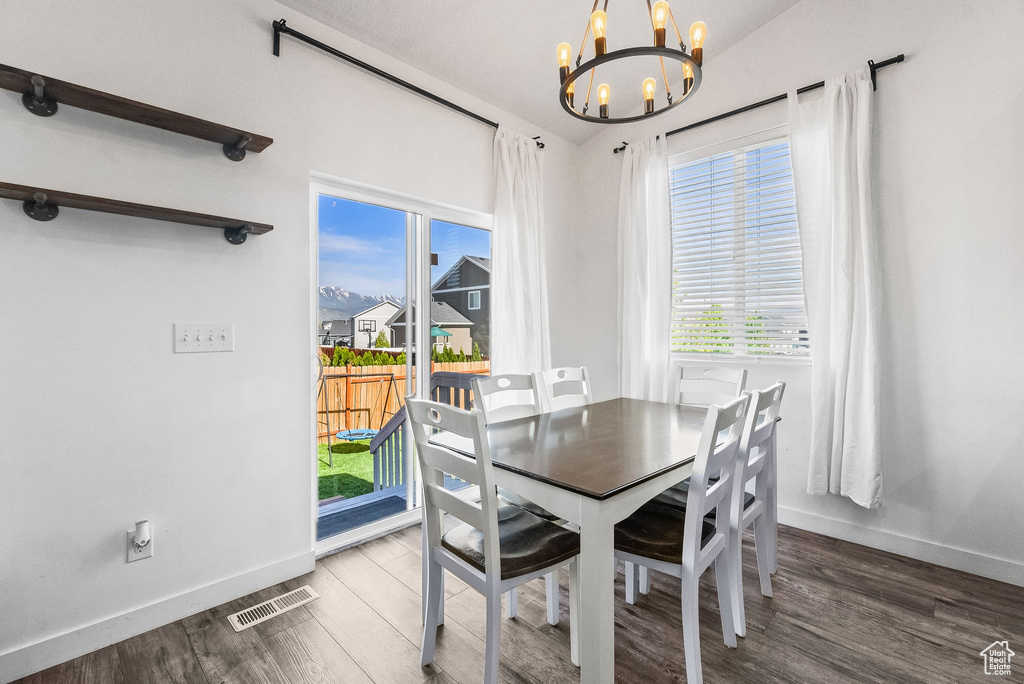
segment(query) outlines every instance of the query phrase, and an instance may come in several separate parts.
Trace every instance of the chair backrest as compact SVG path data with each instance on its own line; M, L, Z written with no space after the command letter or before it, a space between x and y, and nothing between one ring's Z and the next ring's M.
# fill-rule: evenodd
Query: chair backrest
M764 460L767 450L762 446L774 433L776 424L780 411L781 403L787 384L781 380L765 389L745 392L751 399L741 441L741 450L747 455L743 470L740 474L740 487L744 486L746 482L758 475L764 468Z
M428 548L439 549L444 531L444 514L448 513L482 532L484 539L485 574L500 580L500 557L497 518L497 498L483 412L477 409L468 412L445 404L407 397L406 405L411 424L423 486L423 510ZM479 486L480 502L474 503L444 488L445 473ZM460 449L472 447L473 458L442 445L445 437L457 440Z
M698 571L703 571L705 558L714 542L709 542L704 548L701 544L704 517L714 512L719 535L727 535L731 515L736 504L736 478L740 476L746 455L741 451L742 431L751 397L744 393L723 406L713 405L709 407L691 474L684 525L683 563L691 562Z
M677 384L676 403L695 406L724 405L740 395L745 388L747 371L720 368L680 365Z
M537 415L543 411L542 398L534 375L505 374L486 377L480 377L472 379L475 407L481 409L488 424L502 422Z
M589 405L593 402L593 395L587 367L583 366L578 368L572 367L558 368L534 373L537 384L540 388L545 410L552 411Z

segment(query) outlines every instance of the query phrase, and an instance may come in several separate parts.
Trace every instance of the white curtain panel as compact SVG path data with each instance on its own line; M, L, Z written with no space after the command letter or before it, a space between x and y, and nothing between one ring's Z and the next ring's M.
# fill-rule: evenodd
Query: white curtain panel
M541 156L535 140L499 126L494 138L494 211L491 283L491 330L490 334L491 372L496 374L533 372L550 369L550 349L547 290L543 241L543 178Z
M808 491L812 494L840 494L869 509L882 505L882 484L879 421L878 297L871 185L873 87L868 69L864 68L827 81L823 92L799 96L789 92L790 135L803 263L804 286L812 353L811 388L812 424Z
M624 155L621 179L618 225L619 241L619 320L621 326L618 349L620 365L620 394L625 397L668 402L669 388L671 313L671 239L668 153L664 135L627 146Z

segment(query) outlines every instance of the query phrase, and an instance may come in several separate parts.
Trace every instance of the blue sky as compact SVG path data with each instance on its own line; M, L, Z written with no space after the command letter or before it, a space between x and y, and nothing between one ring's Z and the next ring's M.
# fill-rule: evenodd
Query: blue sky
M319 258L319 283L323 286L338 286L350 291L366 295L389 294L401 298L405 293L405 212L319 194L318 202ZM431 282L447 271L463 254L490 257L490 232L435 220L431 233L431 250L438 254L438 265L431 268Z

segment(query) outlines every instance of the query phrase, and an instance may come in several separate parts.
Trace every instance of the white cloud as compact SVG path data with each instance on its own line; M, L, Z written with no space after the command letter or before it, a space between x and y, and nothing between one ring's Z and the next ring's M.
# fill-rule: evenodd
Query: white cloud
M383 251L381 247L373 243L349 236L326 234L319 234L319 250L321 254L338 253L356 253L363 254L378 253Z

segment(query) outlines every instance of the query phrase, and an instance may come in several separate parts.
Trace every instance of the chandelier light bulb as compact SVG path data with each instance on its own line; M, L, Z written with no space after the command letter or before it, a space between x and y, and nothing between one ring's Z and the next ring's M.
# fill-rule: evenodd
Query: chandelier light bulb
M698 66L702 66L703 46L706 38L707 28L706 24L700 20L691 25L689 32L691 47L691 55Z
M597 10L592 13L590 21L595 40L595 52L598 57L603 56L606 52L606 43L607 15L603 10Z
M683 70L684 75L683 86L683 94L684 96L689 93L694 81L694 76L692 68L689 64L683 63Z
M655 2L652 8L652 21L655 32L655 46L660 47L664 47L666 43L666 26L669 16L670 8L667 0L661 0Z
M600 105L608 105L609 100L610 96L610 88L608 84L604 83L599 85L597 93L598 93L598 99Z
M574 94L575 82L572 82L567 86L566 91L569 106L574 108Z
M654 100L653 100L656 88L656 82L654 78L649 77L643 81L642 86L644 100L645 114L651 114L654 110Z
M560 81L563 82L567 78L569 71L569 66L572 53L572 49L570 44L566 42L563 42L558 45L556 50L559 67Z

